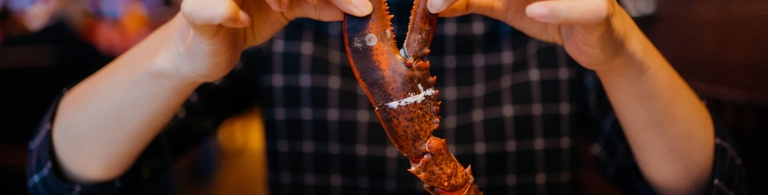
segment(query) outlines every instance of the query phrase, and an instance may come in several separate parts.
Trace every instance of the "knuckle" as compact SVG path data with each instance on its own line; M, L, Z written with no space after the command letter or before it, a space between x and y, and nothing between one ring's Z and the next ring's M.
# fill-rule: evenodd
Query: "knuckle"
M194 12L191 11L194 9L194 4L192 1L194 0L184 0L186 1L182 1L180 9L182 14L186 16Z

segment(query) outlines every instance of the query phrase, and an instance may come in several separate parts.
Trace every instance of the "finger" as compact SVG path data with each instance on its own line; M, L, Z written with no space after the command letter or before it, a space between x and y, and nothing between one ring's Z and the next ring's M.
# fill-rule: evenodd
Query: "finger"
M270 7L271 8L275 11L280 12L286 11L283 8L282 3L283 5L282 0L265 0Z
M603 0L588 0L586 1L546 1L536 2L526 7L526 14L531 18L538 21L552 24L571 25L593 25L598 24L606 20L610 12L607 2Z
M287 18L291 19L296 18L309 18L317 20L329 22L332 21L342 21L344 14L337 6L326 0L321 0L316 3L313 3L306 0L300 0L298 1L294 1L291 7L284 14Z
M445 17L459 16L469 14L469 0L459 0L447 8L440 12L440 16ZM429 3L428 1L428 5L429 7Z
M249 15L243 11L238 9L237 12L238 10L237 16L231 16L223 20L221 24L224 26L228 27L237 28L242 28L248 26L251 22Z
M452 3L440 13L440 16L451 17L464 15L474 13L485 15L494 18L499 19L505 11L509 6L504 4L513 1L495 0L444 0L447 1L455 1Z
M241 11L237 4L230 0L186 0L182 2L181 9L182 14L184 17L195 31L205 36L210 36L214 34L223 26L230 27L241 28L249 25L251 21L249 16L245 12Z
M432 13L439 13L446 9L450 6L457 2L459 0L428 0L427 5L428 10Z
M281 0L281 12L288 10L291 4L291 0Z
M339 9L344 12L360 17L365 16L371 13L373 8L372 9L372 4L367 0L328 0Z
M237 4L229 0L188 0L182 2L182 15L187 19L190 24L197 26L210 26L223 25L231 27L244 27L250 24L250 18L245 12L241 11Z

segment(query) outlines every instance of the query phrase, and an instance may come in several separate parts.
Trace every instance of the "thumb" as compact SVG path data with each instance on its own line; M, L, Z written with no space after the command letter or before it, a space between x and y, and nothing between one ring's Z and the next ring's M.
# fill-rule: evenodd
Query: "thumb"
M230 0L183 0L181 7L181 11L183 16L196 32L211 36L223 27L242 28L250 25L251 21L250 16L240 9L236 3Z
M566 1L550 0L552 1L542 1L533 3L526 7L526 13L528 17L541 22L563 25L575 25L590 26L598 24L606 20L612 11L606 0L592 0Z

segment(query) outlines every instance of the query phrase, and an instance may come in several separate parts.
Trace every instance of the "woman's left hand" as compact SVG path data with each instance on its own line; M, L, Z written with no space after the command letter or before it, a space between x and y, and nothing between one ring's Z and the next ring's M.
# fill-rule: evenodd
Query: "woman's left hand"
M570 56L586 68L595 70L609 68L609 64L617 59L616 57L626 51L626 32L639 31L631 19L615 0L549 0L545 1L535 0L431 0L428 4L429 11L439 12L441 16L458 16L473 13L485 15L502 21L534 38L563 45Z

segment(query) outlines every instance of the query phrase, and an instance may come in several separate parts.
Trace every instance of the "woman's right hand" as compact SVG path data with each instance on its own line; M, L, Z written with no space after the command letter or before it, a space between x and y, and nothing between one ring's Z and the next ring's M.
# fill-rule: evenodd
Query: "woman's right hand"
M262 44L273 36L292 20L298 18L309 18L322 21L341 21L345 12L353 15L360 16L368 15L372 10L372 6L368 0L315 0L315 3L310 0L184 0L181 6L181 18L186 21L182 31L176 34L176 44L170 44L181 48L171 48L175 54L170 57L171 61L167 69L176 73L184 79L195 82L209 82L222 78L234 67L242 51L248 47Z

